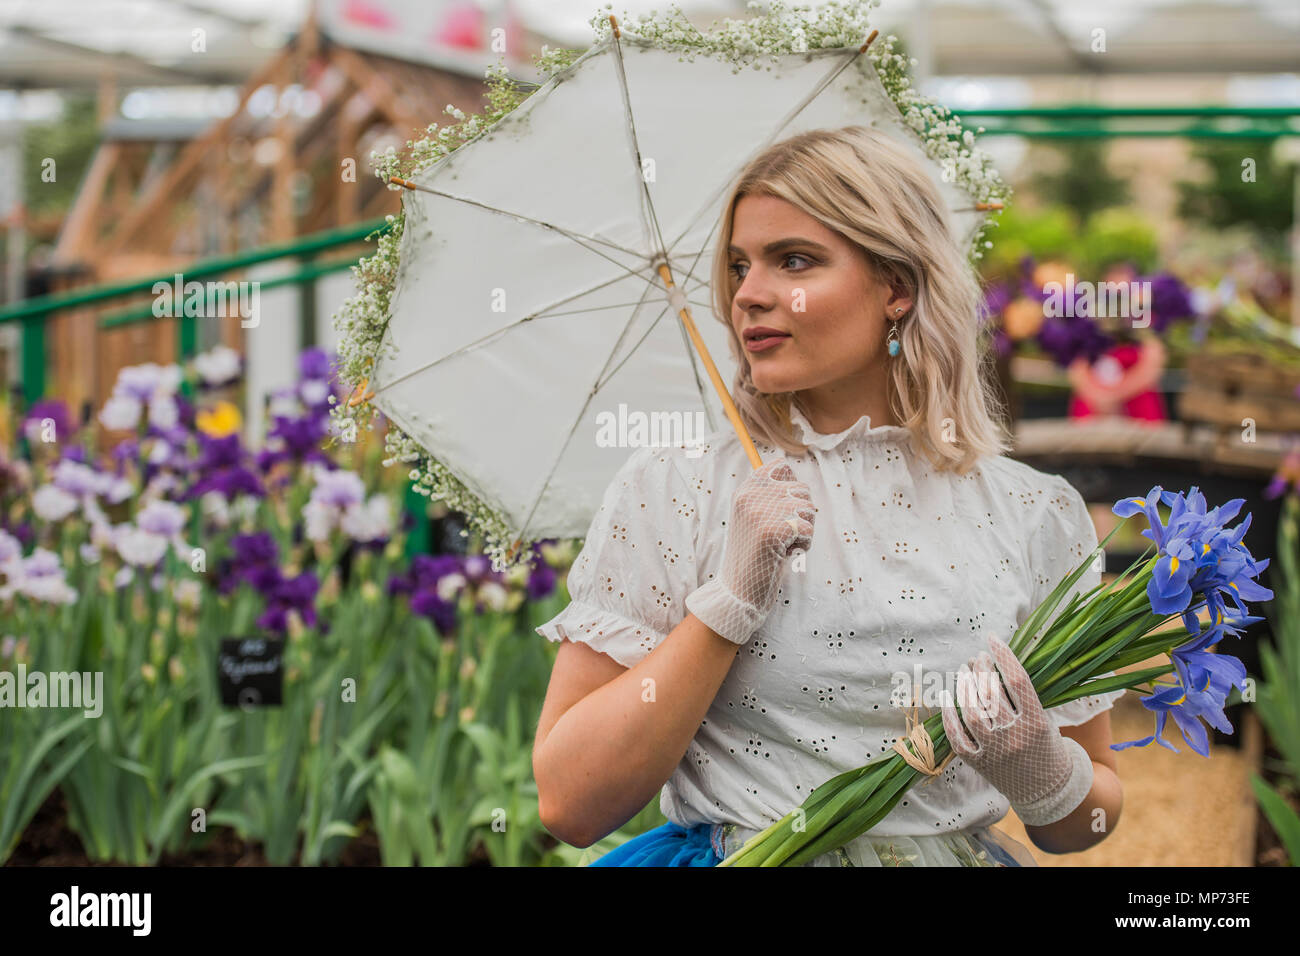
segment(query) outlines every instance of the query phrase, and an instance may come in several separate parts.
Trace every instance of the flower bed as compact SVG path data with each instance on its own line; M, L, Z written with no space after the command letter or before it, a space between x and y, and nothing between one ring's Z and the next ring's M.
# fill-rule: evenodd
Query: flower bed
M405 555L405 524L398 516L399 485L385 474L377 441L338 442L329 432L328 410L340 393L327 354L303 353L298 384L273 396L267 438L257 450L243 445L235 403L238 356L220 349L196 359L189 381L178 366L125 368L97 423L119 439L100 455L94 423L77 430L57 401L35 405L16 433L27 448L0 459L0 599L5 623L0 639L0 704L6 707L0 731L0 860L7 858L40 810L45 825L61 811L89 861L172 862L214 846L255 845L267 863L331 864L349 858L348 844L370 845L383 863L464 864L476 855L495 864L532 865L567 861L540 825L531 767L532 722L544 696L555 649L531 639L534 625L554 615L565 600L554 571L571 559L571 549L548 541L535 549L533 566L497 574L479 554ZM222 638L259 637L281 648L282 700L273 706L224 706L217 681ZM74 674L84 679L76 708L54 693L71 690Z

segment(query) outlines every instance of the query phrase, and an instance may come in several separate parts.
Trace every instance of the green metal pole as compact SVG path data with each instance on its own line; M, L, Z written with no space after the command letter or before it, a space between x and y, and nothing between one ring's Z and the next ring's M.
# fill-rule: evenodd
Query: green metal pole
M29 407L44 396L46 388L45 373L44 314L28 315L22 321L21 366L23 395L26 406Z
M1110 128L1097 126L1054 128L1036 128L1018 126L986 126L978 136L1018 136L1030 138L1134 138L1149 137L1219 139L1251 139L1274 138L1290 135L1300 135L1300 131L1283 131L1275 129L1250 128L1238 130L1223 130L1205 127L1193 127L1166 130Z
M405 540L405 555L408 562L418 554L426 554L430 552L429 537L431 523L428 514L429 498L415 492L412 484L407 484L403 508L412 516L414 523Z
M316 346L316 311L317 301L315 279L308 278L299 285L299 345L300 351ZM299 260L301 273L311 269L315 263L313 255L303 255Z
M183 315L177 318L177 362L183 367L186 362L197 354L197 323L195 317ZM188 379L183 379L181 385L181 393L188 399L192 399L194 388Z

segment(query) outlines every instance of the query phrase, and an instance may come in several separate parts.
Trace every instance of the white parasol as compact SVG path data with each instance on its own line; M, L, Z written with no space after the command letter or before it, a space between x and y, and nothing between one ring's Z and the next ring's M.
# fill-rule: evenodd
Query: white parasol
M425 460L418 487L467 512L487 534L496 567L506 566L533 540L584 535L612 476L637 444L688 443L731 423L755 467L762 464L727 392L735 371L725 328L712 315L708 278L723 202L736 175L762 148L806 130L851 125L876 126L925 159L961 240L973 245L1005 189L953 116L907 87L905 63L865 28L865 5L829 5L819 21L793 27L780 3L767 16L725 23L721 33L704 34L670 20L593 20L598 41L520 102L460 144L404 176L386 174L389 182L405 188L396 273L374 281L388 287L362 291L371 303L391 292L387 310L343 324L344 355L360 384L349 405L375 405L400 428L403 449ZM667 438L653 426L676 422L684 427Z

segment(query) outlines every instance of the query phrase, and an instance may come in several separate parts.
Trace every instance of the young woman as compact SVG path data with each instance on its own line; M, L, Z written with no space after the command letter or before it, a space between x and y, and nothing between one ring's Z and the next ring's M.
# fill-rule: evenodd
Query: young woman
M1014 806L1041 850L1070 853L1100 841L1117 821L1121 799L1106 710L1122 692L1081 699L1045 712L1005 643L1036 605L1098 542L1085 503L1068 482L1004 457L977 339L978 282L954 240L936 187L910 154L873 129L852 127L808 132L769 147L742 172L727 203L713 263L712 289L739 368L732 396L765 464L755 471L730 428L714 432L696 447L640 448L613 479L567 580L572 603L537 631L560 645L532 754L542 822L561 840L585 848L624 824L658 792L667 823L603 856L592 865L713 865L801 803L818 784L887 751L904 734L912 686L957 688L962 725L949 698L920 695L921 720L941 705L961 750L938 777L910 789L881 825L811 865L1035 865L1028 849L991 827ZM973 674L992 675L1002 679L962 698ZM1082 592L1099 581L1092 570L1077 585Z

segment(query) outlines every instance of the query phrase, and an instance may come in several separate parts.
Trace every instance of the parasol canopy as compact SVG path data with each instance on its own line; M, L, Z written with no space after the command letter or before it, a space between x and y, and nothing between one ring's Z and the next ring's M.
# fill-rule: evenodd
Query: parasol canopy
M610 16L598 41L480 133L423 168L388 180L406 189L391 295L365 381L351 402L377 405L461 496L483 504L497 567L529 541L584 535L613 475L638 445L689 444L721 428L734 428L755 467L762 464L726 392L736 373L725 326L713 316L709 283L714 245L729 188L749 160L769 145L808 130L851 125L875 126L918 155L944 198L957 239L974 249L989 208L1000 208L1001 183L958 122L898 81L902 57L870 53L874 39L859 8L788 38L762 59L737 52L736 37L785 15L777 4L769 16L728 22L721 34L695 34L689 42L642 20L636 33Z

